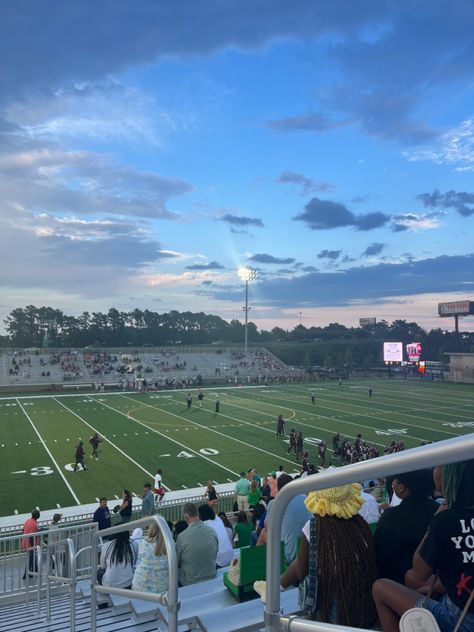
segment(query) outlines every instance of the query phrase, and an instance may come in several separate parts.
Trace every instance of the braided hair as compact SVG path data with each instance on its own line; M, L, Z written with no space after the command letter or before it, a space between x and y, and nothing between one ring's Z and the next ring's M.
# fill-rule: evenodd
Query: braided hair
M442 484L444 496L449 507L455 506L457 507L474 508L474 460L462 462L444 465L442 469Z
M372 585L376 578L374 540L368 525L360 515L356 515L349 519L343 519L328 515L324 517L316 515L316 535L318 578L317 615L323 621L329 622L333 605L336 604L338 624L357 627L369 627L375 620L375 607L371 594Z

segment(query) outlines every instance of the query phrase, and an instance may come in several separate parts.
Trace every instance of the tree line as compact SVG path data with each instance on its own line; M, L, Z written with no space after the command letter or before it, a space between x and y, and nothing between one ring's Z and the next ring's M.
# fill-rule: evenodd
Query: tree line
M70 316L57 308L29 306L13 309L4 321L8 336L0 337L0 344L5 347L105 347L185 345L242 344L244 337L244 324L235 318L229 322L218 316L197 312L179 312L175 310L165 313L136 309L126 312L111 308L105 313L84 311L80 316ZM324 327L306 327L300 324L290 331L275 326L271 331L259 330L253 322L248 322L248 339L250 344L264 345L275 352L284 360L292 364L307 365L320 364L325 366L355 363L361 365L362 360L381 361L381 342L385 340L400 341L405 344L415 341L422 342L425 359L442 360L444 351L474 351L474 334L457 334L439 328L427 331L414 322L397 319L390 324L383 320L370 327L348 327L334 322Z

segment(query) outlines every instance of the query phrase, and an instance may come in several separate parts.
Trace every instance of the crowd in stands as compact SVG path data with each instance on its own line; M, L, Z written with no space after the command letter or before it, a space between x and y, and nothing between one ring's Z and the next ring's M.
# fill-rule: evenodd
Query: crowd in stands
M474 628L474 555L474 460L401 474L382 480L355 483L294 496L285 510L281 530L286 570L279 577L282 591L304 581L302 608L307 616L335 624L365 628L380 624L384 632L397 632L401 615L410 608L422 605L434 615L441 632L452 632L462 612L467 610L458 632L471 632ZM265 545L273 498L294 479L280 467L266 476L260 476L255 467L241 473L235 485L234 513L228 515L218 511L219 499L211 480L206 486L203 504L185 503L182 509L183 519L168 525L175 541L180 586L184 586L214 578L218 568L235 564L236 548ZM168 565L163 536L159 527L154 523L147 529L126 530L103 541L97 575L103 585L153 592L162 592L168 589ZM124 490L119 504L110 512L106 498L102 498L93 518L100 531L111 526L113 511L123 525L131 520L132 498L129 490ZM142 515L151 515L158 510L162 492L162 471L158 470L154 492L150 483L144 485ZM32 546L30 534L38 530L39 511L34 510L24 526L23 550ZM263 576L253 587L265 601L266 584ZM61 514L56 514L50 527L53 533L60 527ZM28 555L25 573L34 568L34 556ZM310 475L303 468L299 476Z
M115 371L115 364L118 360L117 356L106 352L85 352L83 355L84 364L92 376L106 375Z

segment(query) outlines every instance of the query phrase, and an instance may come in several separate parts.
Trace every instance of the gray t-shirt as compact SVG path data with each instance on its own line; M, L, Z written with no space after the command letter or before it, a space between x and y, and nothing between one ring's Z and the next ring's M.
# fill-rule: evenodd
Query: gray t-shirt
M212 529L201 521L191 522L185 530L179 534L176 543L176 549L178 565L178 573L180 585L184 586L214 578L216 575L216 563L218 548L218 537Z

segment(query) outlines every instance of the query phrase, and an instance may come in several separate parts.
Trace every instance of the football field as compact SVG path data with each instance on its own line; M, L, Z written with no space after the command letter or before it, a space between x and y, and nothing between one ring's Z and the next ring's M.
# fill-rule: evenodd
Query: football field
M193 401L190 410L186 404L187 390L147 393L125 393L46 395L0 398L0 444L1 516L27 512L37 506L43 510L95 502L102 494L113 500L125 488L140 495L145 481L152 481L157 468L162 468L165 486L169 489L182 489L205 485L208 479L220 484L235 481L240 471L256 466L260 474L266 474L281 465L290 472L299 470L295 457L287 454L287 443L276 435L276 418L281 413L286 421L286 433L293 427L302 431L313 463L318 464L317 445L322 438L332 447L331 437L337 432L352 439L360 432L366 441L382 447L391 441L404 441L406 447L418 446L423 441L448 438L474 432L474 390L472 386L393 379L371 381L373 396L368 395L369 382L363 380L331 381L314 384L204 389L203 405L199 407L196 390L192 390ZM75 447L80 439L85 442L87 471L73 472ZM89 439L95 431L104 437L99 449L99 460L92 460ZM215 395L220 397L220 413L215 413ZM315 392L315 405L311 401L311 391Z

